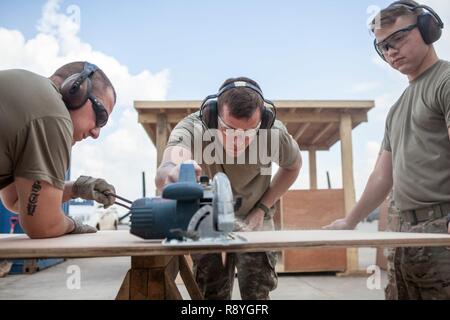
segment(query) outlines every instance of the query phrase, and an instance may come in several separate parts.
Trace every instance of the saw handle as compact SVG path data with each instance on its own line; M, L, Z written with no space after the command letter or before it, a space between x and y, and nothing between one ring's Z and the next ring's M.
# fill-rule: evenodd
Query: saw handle
M110 192L106 192L108 191L102 193L106 196L112 196L127 203L132 204L133 204L133 202L127 199ZM131 210L131 207L116 201L114 204L121 206L129 210Z

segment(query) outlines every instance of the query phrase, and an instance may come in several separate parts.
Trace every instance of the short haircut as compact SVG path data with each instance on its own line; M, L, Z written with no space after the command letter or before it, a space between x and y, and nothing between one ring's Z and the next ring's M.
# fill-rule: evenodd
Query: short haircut
M106 75L101 69L97 69L97 71L89 78L92 80L93 92L96 96L100 96L104 95L106 90L109 88L112 90L114 97L114 105L117 99L116 92L113 85L109 79ZM55 71L51 77L55 77L59 78L63 81L69 77L74 74L80 73L83 71L85 62L81 62L72 62L64 65Z
M401 4L397 1L392 3L386 8L380 11L376 17L372 21L370 24L370 28L373 33L376 29L381 28L388 26L393 25L399 17L404 16L416 17L423 13L423 9L412 10L406 6ZM420 4L412 0L400 1L416 6ZM376 25L379 23L381 25Z
M243 87L239 87L237 88L233 88L223 93L218 99L218 111L220 115L225 104L228 106L231 115L236 118L241 119L243 118L248 119L254 114L257 109L263 110L262 109L264 105L264 100L258 93L251 89ZM257 82L249 78L245 77L239 77L237 78L232 78L228 79L222 84L221 89L230 84L234 82L240 81L247 82L251 84L261 90L261 89Z

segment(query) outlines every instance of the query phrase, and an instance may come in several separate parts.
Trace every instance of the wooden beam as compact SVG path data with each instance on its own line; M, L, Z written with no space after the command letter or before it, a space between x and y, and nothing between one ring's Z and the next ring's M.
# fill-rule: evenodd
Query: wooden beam
M284 123L310 123L308 122L317 123L332 122L339 123L340 121L341 112L337 111L323 111L319 113L312 110L299 110L293 113L288 110L285 110L277 112L277 118ZM154 124L157 123L158 117L158 111L149 109L145 109L139 111L138 120L139 123L150 123ZM185 110L175 110L167 109L165 113L167 114L167 121L170 123L177 123L184 119L188 115ZM351 114L354 122L367 122L367 115L365 111L352 111Z
M308 123L303 123L305 124L300 124L300 125L298 129L294 135L294 140L298 141L301 137L306 131L310 126L312 124Z
M311 190L315 190L318 188L317 181L317 171L316 154L316 150L314 149L310 149L309 152L309 172L310 184L310 188Z
M332 123L330 123L324 127L314 138L311 142L312 146L313 145L319 141L333 126L334 124Z
M352 138L352 119L350 114L342 114L340 125L341 154L343 187L344 191L344 198L346 215L348 215L356 203L353 168ZM351 274L359 271L358 253L357 249L348 249L347 254L347 273Z
M179 255L179 266L181 278L182 278L188 292L192 300L204 300L204 298L193 276L188 263L186 259L183 255Z
M151 124L147 123L143 123L142 125L146 132L152 142L155 147L156 145L156 134L154 129L153 129Z
M280 111L276 114L278 119L285 123L310 123L308 122L317 123L327 123L332 122L339 123L341 118L341 112L335 111L325 111L318 113L313 110L309 111L303 110L305 111L299 111L293 114L289 112L284 111ZM358 111L350 113L353 119L356 123L361 122L367 122L367 114Z
M275 100L274 103L279 110L295 108L293 109L315 109L319 108L326 109L340 109L345 108L354 110L355 109L364 109L367 111L374 107L375 104L373 100ZM184 101L135 101L134 106L137 110L152 109L184 109L182 110L191 109L198 109L200 106L202 101L198 100L188 100Z
M138 117L138 122L141 123L147 123L156 124L158 120L158 113L146 111L145 112L141 112ZM168 123L177 123L184 119L187 115L186 112L181 111L171 112L165 112L167 119Z

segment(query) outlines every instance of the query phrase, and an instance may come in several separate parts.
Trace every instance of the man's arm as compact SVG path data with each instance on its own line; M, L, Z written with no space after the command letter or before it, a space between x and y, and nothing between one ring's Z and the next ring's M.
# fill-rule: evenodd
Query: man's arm
M15 184L18 196L18 209L20 222L23 229L30 238L46 238L57 237L72 232L75 227L74 222L63 214L60 208L63 196L63 191L54 187L48 183L43 181L37 181L21 178L15 178Z
M14 213L19 213L19 209L18 196L15 183L12 183L5 188L0 191L0 196L5 207L10 211ZM64 189L62 199L62 204L70 200L74 197L73 186L74 182L65 182Z
M4 206L10 211L14 213L18 213L19 209L18 202L18 197L15 183L12 183L6 187L1 190L0 193L1 200Z
M280 167L275 175L272 180L270 186L261 199L260 202L268 208L270 208L287 192L289 188L296 180L299 174L302 164L302 159L300 153L299 154L296 161L289 167L284 168ZM245 220L246 225L244 230L250 231L251 230L260 230L263 226L264 216L265 214L263 210L259 208L255 208L250 212Z
M63 194L62 201L62 203L64 203L70 200L74 197L73 190L73 186L74 182L70 181L71 182L65 182Z
M346 217L346 218L337 220L324 228L329 229L354 229L359 222L366 217L384 201L391 190L393 185L392 168L392 155L390 151L383 150L369 179L360 200Z
M157 189L161 191L166 184L178 181L180 166L183 163L192 163L195 167L197 178L201 175L202 170L200 166L192 159L192 155L191 151L185 148L177 146L172 146L166 148L163 155L162 161L157 171L155 182Z

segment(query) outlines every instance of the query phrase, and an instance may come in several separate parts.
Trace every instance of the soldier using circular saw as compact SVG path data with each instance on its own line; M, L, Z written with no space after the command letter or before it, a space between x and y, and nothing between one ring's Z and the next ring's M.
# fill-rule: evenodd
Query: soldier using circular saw
M204 99L199 111L188 116L175 127L170 136L156 178L157 189L162 190L165 185L178 181L181 163L193 163L198 177L202 175L212 177L219 172L225 173L229 179L234 196L241 197L241 205L236 214L236 231L251 231L274 230L273 216L275 212L274 205L296 180L300 171L302 162L299 147L282 123L276 119L276 109L272 102L265 99L259 85L249 78L241 77L226 80L217 93ZM235 271L237 267L239 287L242 299L269 299L269 292L277 287L277 275L275 271L276 257L273 252L261 252L257 253L229 253L224 262L220 254L193 255L195 278L203 294L206 299L231 299ZM280 167L272 179L272 163L276 163Z

